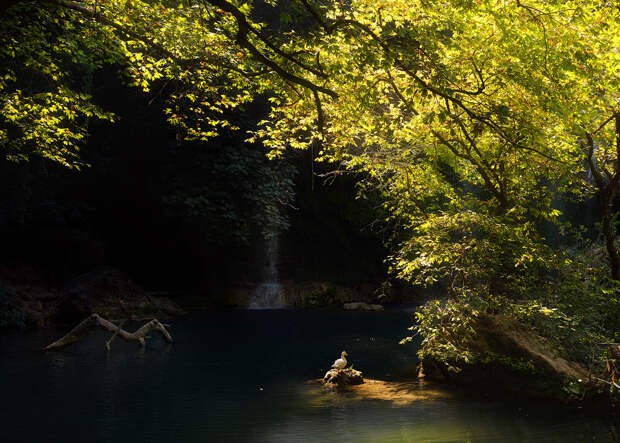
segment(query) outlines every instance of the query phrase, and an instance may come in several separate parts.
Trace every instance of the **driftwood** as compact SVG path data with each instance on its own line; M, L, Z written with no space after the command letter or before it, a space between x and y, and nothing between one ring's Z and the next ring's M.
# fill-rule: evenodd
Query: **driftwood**
M58 340L45 347L45 350L60 349L80 340L92 330L97 327L114 334L105 344L106 349L110 350L110 344L117 335L125 341L138 341L143 347L145 344L145 339L150 331L155 330L161 333L168 342L174 341L164 325L156 319L151 320L133 333L125 331L122 327L122 323L118 326L96 314L92 314L80 323L64 336Z

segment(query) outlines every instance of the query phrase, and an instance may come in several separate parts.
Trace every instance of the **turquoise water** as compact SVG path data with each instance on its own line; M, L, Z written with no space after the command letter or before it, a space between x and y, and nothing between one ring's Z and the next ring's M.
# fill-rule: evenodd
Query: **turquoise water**
M350 353L350 362L368 378L397 381L409 376L416 363L415 346L397 345L411 321L411 313L396 311L379 313L328 311L236 311L198 314L172 320L170 330L176 342L170 345L154 335L143 351L136 345L115 341L109 354L102 348L108 336L100 331L61 352L45 352L40 349L66 331L48 330L0 335L0 433L1 442L274 442L536 442L618 441L620 420L616 417L589 415L546 405L515 403L509 397L501 401L469 398L442 390L435 396L436 387L414 385L421 398L401 404L379 399L363 399L328 391L306 381L321 377L343 349Z

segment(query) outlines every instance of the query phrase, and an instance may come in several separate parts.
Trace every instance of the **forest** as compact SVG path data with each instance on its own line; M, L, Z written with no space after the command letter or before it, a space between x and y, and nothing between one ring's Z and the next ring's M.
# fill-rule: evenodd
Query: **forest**
M120 411L131 402L146 409L139 422L156 437L131 428L109 409L91 413L82 425L96 431L92 441L128 440L170 441L354 441L580 441L620 439L620 424L615 406L620 398L620 73L620 4L613 0L12 0L0 5L0 353L9 356L0 366L0 378L42 376L39 371L54 367L59 390L76 391L71 374L83 374L95 396ZM19 400L12 442L38 439L27 426L28 395L6 386ZM207 366L204 386L189 391L154 381L164 372L186 378ZM451 396L450 414L436 422L409 418L408 411L436 412ZM515 424L519 413L541 401L552 406L529 410L528 427ZM56 403L58 392L38 387L44 405ZM309 387L339 355L324 386ZM140 342L147 357L135 355L136 344L111 343L117 337ZM160 399L171 404L160 411L146 392L161 392ZM179 429L158 422L161 411L176 418ZM319 408L312 426L304 421L310 404ZM343 423L327 419L342 407L346 414ZM94 380L110 376L110 395ZM135 372L148 360L147 384ZM469 413L477 408L489 416L484 422ZM67 436L56 416L52 432ZM248 368L234 348L252 360ZM496 411L489 397L505 402ZM160 331L169 344L147 333ZM220 412L232 403L240 410Z

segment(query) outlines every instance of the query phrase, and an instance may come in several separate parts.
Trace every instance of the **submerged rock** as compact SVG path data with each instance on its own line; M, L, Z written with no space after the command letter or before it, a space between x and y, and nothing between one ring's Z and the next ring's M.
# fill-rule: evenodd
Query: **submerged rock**
M415 402L443 398L449 398L450 394L435 387L429 386L429 384L423 380L409 381L393 381L371 380L365 380L364 384L356 387L352 392L353 398L361 400L368 399L389 401L395 406L408 406Z
M325 384L331 384L340 387L363 384L364 380L361 372L350 368L346 369L332 369L327 372L324 377L323 380Z
M342 389L327 389L320 378L319 380L311 380L306 383L311 387L307 392L310 396L310 400L314 406L341 404L369 400L380 400L389 402L395 407L406 407L416 402L432 400L443 398L449 398L453 395L447 390L443 390L433 384L420 379L412 380L390 381L365 379L363 384L352 385Z

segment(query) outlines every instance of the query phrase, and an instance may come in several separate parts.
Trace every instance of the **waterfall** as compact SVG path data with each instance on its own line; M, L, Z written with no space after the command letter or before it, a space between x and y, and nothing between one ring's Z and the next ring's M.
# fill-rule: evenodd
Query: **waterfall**
M266 240L265 255L266 253L267 264L265 268L263 281L258 285L250 302L249 309L278 309L284 307L284 303L282 291L282 286L279 281L279 274L278 270L279 260L279 237L275 235Z

